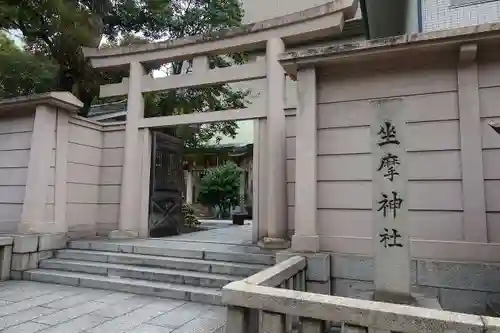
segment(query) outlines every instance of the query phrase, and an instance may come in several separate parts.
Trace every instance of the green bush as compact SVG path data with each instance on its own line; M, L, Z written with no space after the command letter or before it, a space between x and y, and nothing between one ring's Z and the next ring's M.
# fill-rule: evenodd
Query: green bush
M239 195L240 187L240 176L242 172L242 169L232 162L228 162L215 168L208 169L206 173L200 182L200 190L198 199L203 205L218 208L221 218L228 217L230 212L230 208L239 204L240 199Z

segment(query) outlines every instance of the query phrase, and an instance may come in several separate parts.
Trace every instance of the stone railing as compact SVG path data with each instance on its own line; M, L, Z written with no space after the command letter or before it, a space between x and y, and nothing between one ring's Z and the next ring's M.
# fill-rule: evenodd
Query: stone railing
M303 292L306 262L303 257L296 256L243 280L231 283L223 288L223 302L228 307L226 333L287 333L291 332L314 333L325 333L329 322L339 326L342 333L395 332L406 333L445 332L478 332L500 332L500 318L489 317L377 302Z
M231 300L239 288L247 288L258 287L270 288L273 290L286 290L292 292L301 291L305 291L306 285L306 274L305 276L306 261L305 257L295 256L276 265L240 281L235 282L228 285L223 289L223 302L228 305L226 332L243 333L254 333L259 332L259 323L262 323L265 332L274 333L274 331L269 329L275 325L273 314L266 311L262 308L250 306L246 306L246 304L234 304ZM275 332L289 332L297 328L298 318L296 314L290 314L285 312L279 315L279 320L283 322L283 330Z

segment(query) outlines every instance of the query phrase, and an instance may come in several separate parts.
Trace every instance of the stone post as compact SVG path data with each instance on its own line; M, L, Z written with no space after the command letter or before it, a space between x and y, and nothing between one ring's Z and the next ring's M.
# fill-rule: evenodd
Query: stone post
M25 195L19 228L19 232L24 233L33 233L40 232L40 225L45 224L46 212L46 208L47 194L51 170L52 152L55 141L54 135L48 135L48 133L55 133L57 120L57 109L47 105L37 105L35 112L33 130L30 151L30 158L28 166Z
M283 41L279 38L273 38L267 41L266 50L267 80L267 111L268 115L267 120L267 170L268 175L267 194L267 237L264 237L260 243L262 247L273 248L289 248L289 243L287 240L287 214L286 191L286 150L285 121L284 106L285 108L285 73L283 68L278 61L278 55L286 50ZM259 195L263 195L264 193L259 190Z
M486 215L486 204L484 182L482 134L480 108L479 83L478 67L476 58L477 54L477 44L466 44L460 46L459 59L457 69L459 116L461 147L461 158L463 201L464 240L469 242L488 243L488 231Z
M253 159L253 174L252 178L253 184L252 216L253 214L252 229L252 242L255 244L268 235L267 212L267 184L268 174L266 171L267 147L267 119L258 119L254 121L254 136Z
M405 130L404 110L402 106L402 99L375 100L372 104L374 108L374 120L371 127L373 199L373 236L375 259L375 290L374 299L389 302L411 302L411 281L410 276L411 270L410 241L408 215L408 199L407 195L408 181L406 166L407 161L404 136Z
M140 209L140 201L139 199L141 191L141 159L139 127L139 121L144 117L144 104L142 92L142 79L145 73L143 66L137 62L130 63L130 73L128 82L129 88L128 94L127 115L125 135L124 161L122 179L120 208L119 221L119 230L112 231L109 236L112 238L116 237L120 238L125 237L137 237L139 233Z
M22 208L21 219L18 229L18 233L66 233L68 229L66 218L66 193L67 163L69 132L69 113L75 113L83 104L72 94L65 92L54 92L46 94L30 96L29 98L21 97L11 103L11 108L20 110L35 106L34 121L30 147L30 154L26 182L25 195ZM54 186L54 217L50 219L47 213L47 200L49 188L49 179L52 178L51 173L55 173ZM54 148L56 149L54 166L53 161ZM55 170L51 169L53 164Z
M24 272L37 267L40 260L52 256L52 251L66 247L68 226L66 218L68 146L70 127L69 119L71 113L76 113L84 104L69 92L52 92L50 93L18 97L13 99L0 101L0 109L10 111L15 118L20 112L33 111L33 129L31 135L24 199L19 224L15 234L0 236L0 279L21 279ZM54 214L50 214L50 206L53 202ZM54 178L54 184L50 183L50 178ZM53 198L48 196L53 193Z
M295 208L295 233L292 239L292 247L293 251L302 252L318 252L320 249L319 238L317 232L317 119L316 86L316 73L314 68L310 68L298 71L297 79L298 103L296 122L301 125L296 127L296 139Z

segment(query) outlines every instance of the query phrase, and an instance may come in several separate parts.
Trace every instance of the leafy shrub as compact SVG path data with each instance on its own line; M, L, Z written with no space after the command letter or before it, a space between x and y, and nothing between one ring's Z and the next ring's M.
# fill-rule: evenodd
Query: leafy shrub
M240 176L242 172L242 169L232 162L228 162L215 168L208 169L206 173L200 182L200 190L198 200L203 204L208 206L217 208L221 217L229 217L230 208L239 204L240 198L239 194L240 188Z

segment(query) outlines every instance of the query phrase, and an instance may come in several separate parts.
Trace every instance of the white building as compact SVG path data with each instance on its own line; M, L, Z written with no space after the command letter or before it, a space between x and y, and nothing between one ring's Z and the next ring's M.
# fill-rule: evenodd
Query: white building
M410 33L415 32L427 32L482 24L500 22L500 0L360 0L363 8L363 13L368 32L369 38L386 37L393 35L398 35L406 32Z
M500 22L500 1L496 0L418 0L419 4L421 21L420 22L421 31L425 32L439 30L489 23Z

